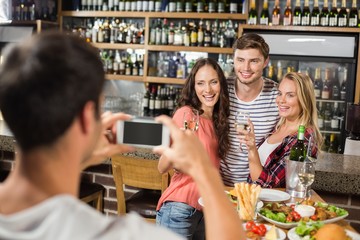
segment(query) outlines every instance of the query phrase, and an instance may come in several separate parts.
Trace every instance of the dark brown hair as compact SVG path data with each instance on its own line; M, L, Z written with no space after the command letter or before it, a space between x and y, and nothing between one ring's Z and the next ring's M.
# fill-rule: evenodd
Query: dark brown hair
M226 155L230 145L229 140L229 125L228 120L230 112L229 107L229 97L228 90L227 81L221 68L216 61L210 58L200 58L195 64L186 81L179 101L177 107L178 108L185 106L189 106L199 111L200 115L204 112L201 108L201 103L196 94L195 89L195 76L199 69L206 65L212 67L217 73L220 83L221 88L220 89L219 99L214 107L212 119L215 131L219 145L218 153L220 158L224 159Z
M233 47L233 52L234 54L237 49L241 50L248 49L257 49L261 52L264 57L265 61L269 56L269 52L270 50L268 45L265 41L260 35L253 33L246 33L240 37L234 42Z

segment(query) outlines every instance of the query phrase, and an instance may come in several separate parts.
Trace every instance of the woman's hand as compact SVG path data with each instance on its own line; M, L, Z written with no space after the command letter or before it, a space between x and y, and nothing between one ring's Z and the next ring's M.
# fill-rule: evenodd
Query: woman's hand
M248 150L249 151L256 150L256 144L254 130L254 126L250 119L248 119L248 121L249 129L240 130L238 131L239 135L240 144L245 144Z

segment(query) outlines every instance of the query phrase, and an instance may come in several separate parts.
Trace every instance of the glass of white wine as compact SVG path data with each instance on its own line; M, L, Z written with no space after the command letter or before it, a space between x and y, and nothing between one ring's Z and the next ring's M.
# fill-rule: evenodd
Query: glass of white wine
M298 172L299 182L304 186L305 190L304 196L304 200L307 200L309 196L308 195L308 188L313 184L315 177L315 164L310 159L306 158L305 157L305 161L298 166Z
M197 131L199 126L199 111L195 109L192 109L192 110L188 112L184 112L183 119L183 125L184 129L189 129L193 131Z
M235 117L235 124L234 126L236 131L239 135L243 135L239 131L245 130L250 131L250 126L249 128L248 120L250 117L250 116L249 112L243 111L238 111ZM243 151L242 146L242 144L240 144L240 151Z

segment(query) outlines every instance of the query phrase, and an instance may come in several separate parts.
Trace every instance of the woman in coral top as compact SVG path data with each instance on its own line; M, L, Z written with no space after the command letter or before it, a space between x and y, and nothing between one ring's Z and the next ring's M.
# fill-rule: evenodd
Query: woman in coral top
M219 169L220 159L225 157L229 144L228 136L229 132L228 115L229 117L229 106L227 82L222 70L215 60L208 58L204 58L197 61L185 83L177 108L173 116L173 119L181 129L184 125L183 120L184 113L191 112L193 108L199 111L199 125L197 131L194 132L199 138L207 151L214 165ZM183 236L188 239L201 240L205 239L205 230L204 219L201 205L197 202L200 196L196 186L191 177L175 170L170 185L162 195L158 203L157 212L156 223L166 227ZM158 168L161 173L169 171L171 167L166 158L161 157L159 163Z

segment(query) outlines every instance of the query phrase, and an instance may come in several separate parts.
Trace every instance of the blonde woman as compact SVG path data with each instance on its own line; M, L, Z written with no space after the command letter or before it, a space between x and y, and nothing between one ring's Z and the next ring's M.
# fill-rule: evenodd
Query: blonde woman
M252 182L268 188L279 187L285 187L285 159L290 153L291 147L297 143L297 134L299 125L303 125L306 127L304 144L309 145L309 139L312 135L311 152L311 156L316 157L317 153L322 141L322 138L317 123L318 116L317 115L316 103L312 81L308 76L300 73L290 72L285 75L281 81L278 88L279 92L276 101L278 107L280 119L273 132L267 136L265 140L259 145L258 150L254 140L255 137L253 125L249 119L250 132L243 131L244 136L239 135L241 144L246 144L249 154L249 165L250 173L248 178L248 182Z

